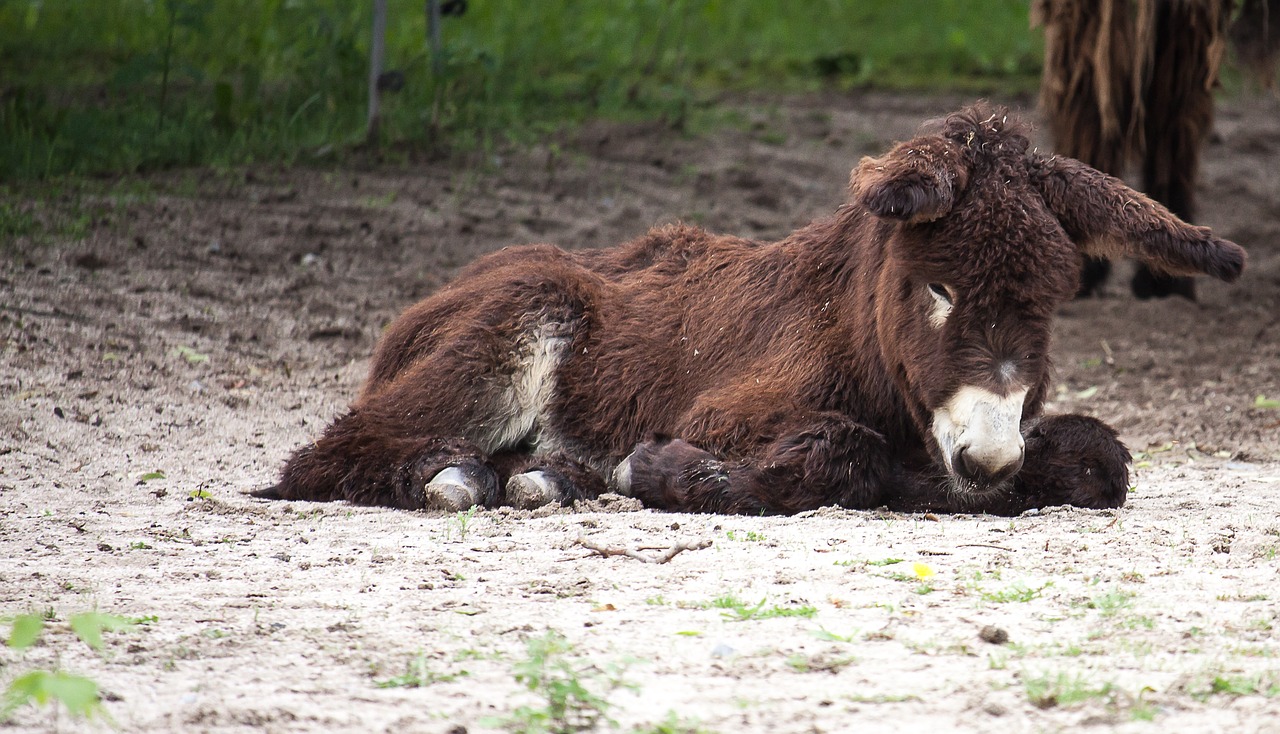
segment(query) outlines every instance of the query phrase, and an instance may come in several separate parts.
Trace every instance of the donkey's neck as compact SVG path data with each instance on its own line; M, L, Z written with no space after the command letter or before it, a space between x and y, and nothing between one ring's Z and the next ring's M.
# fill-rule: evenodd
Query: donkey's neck
M921 443L919 427L909 417L911 412L892 373L893 367L885 362L877 334L876 284L886 259L886 244L894 226L852 205L806 226L779 243L796 270L797 281L805 284L805 297L827 303L834 319L831 329L832 378L825 408L859 416L869 426L901 446Z

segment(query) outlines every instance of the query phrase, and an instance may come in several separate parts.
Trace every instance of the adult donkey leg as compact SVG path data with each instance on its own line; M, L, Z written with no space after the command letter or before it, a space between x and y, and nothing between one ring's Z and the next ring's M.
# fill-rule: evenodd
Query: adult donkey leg
M876 508L893 482L893 464L887 445L879 434L836 413L822 413L798 424L744 457L722 460L684 440L656 439L639 444L615 473L615 484L622 485L647 506L681 511L747 514L791 514L830 505L857 508Z

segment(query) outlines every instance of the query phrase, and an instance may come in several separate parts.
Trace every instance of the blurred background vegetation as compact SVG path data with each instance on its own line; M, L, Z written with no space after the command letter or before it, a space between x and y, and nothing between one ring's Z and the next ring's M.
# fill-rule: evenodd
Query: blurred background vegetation
M676 127L688 126L709 110L718 94L748 90L798 91L868 87L1016 91L1036 88L1042 39L1028 27L1028 0L537 0L468 0L463 15L444 18L440 74L433 73L423 0L390 0L385 68L402 73L403 88L383 98L382 142L393 147L443 152L529 141L590 116L661 119ZM341 155L364 140L372 3L343 0L0 0L0 181L131 172L190 165L231 165L265 160L291 162Z

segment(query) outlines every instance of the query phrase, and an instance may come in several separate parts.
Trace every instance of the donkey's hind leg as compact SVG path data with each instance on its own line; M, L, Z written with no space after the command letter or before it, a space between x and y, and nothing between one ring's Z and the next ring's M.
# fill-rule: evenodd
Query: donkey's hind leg
M606 490L605 482L594 469L561 452L555 452L550 454L519 458L505 485L505 503L521 509L530 509L553 503L569 506L576 500L594 499Z
M880 505L884 494L894 480L887 446L879 434L838 414L821 414L801 423L746 458L724 461L682 440L657 440L641 443L614 473L614 482L650 507L684 511L744 514L791 514L830 505L854 508L872 508Z
M497 476L481 451L470 442L458 438L412 437L411 433L392 431L360 410L354 410L335 420L318 440L297 450L287 462L277 485L254 494L263 498L318 501L344 500L363 505L380 505L411 509L460 510L475 505L494 506L499 497Z

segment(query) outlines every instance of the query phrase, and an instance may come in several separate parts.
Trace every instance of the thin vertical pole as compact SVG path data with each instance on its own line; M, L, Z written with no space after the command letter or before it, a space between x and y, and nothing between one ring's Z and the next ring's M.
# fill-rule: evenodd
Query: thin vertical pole
M380 104L378 82L382 72L387 20L387 0L373 0L373 20L369 72L369 95L366 140L371 143L377 143L380 113Z
M442 73L441 24L441 12L439 0L427 0L426 5L430 50L433 74L438 78Z

